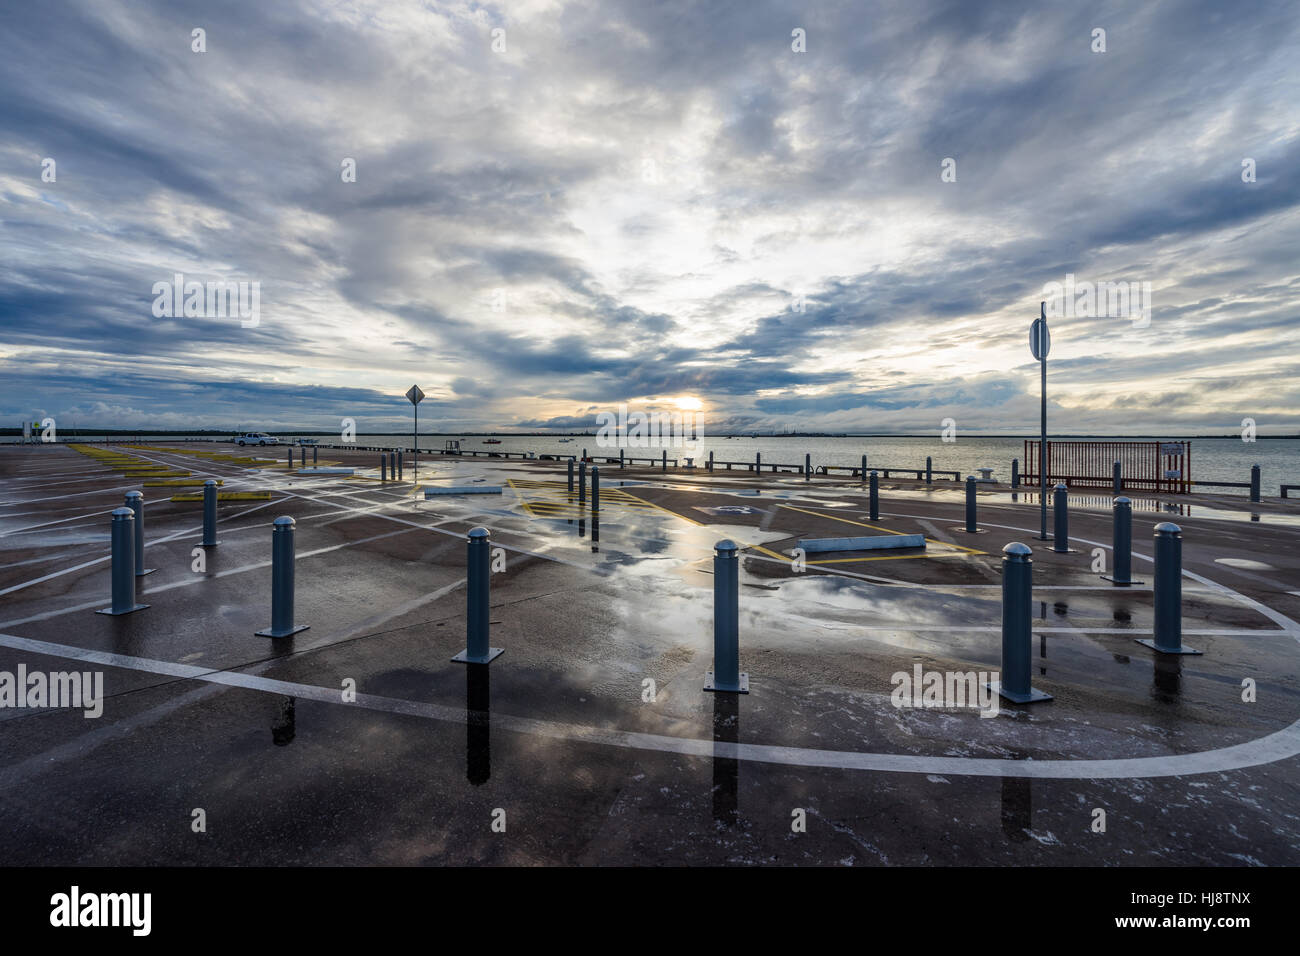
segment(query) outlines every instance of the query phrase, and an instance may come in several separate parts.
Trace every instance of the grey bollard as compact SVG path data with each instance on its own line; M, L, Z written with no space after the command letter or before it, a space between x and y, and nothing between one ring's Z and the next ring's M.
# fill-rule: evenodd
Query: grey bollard
M585 460L579 465L579 503L582 504L586 502L587 474L587 466Z
M1011 489L1017 489L1020 483L1019 466L1019 462L1018 458L1013 458L1012 464L1011 483Z
M570 457L567 463L567 488L568 494L572 495L574 488L574 460Z
M1068 508L1068 491L1066 485L1058 482L1054 490L1054 520L1053 524L1054 542L1053 551L1057 553L1069 553Z
M965 495L965 532L978 533L977 522L976 481L975 476L968 476L966 480Z
M756 474L761 473L761 452L756 452L755 465L755 470Z
M870 474L869 493L869 508L870 520L874 521L879 520L879 501L878 478L877 472L873 470Z
M1116 496L1122 494L1123 488L1123 480L1122 463L1116 460L1113 464L1113 492Z
M1113 573L1109 578L1115 586L1127 587L1139 582L1134 582L1131 577L1131 524L1132 520L1131 501L1126 497L1117 497L1113 504Z
M272 536L272 593L271 628L255 632L256 636L276 638L286 637L307 629L308 625L295 625L295 521L292 517L282 516L273 521Z
M389 468L390 478L395 481L399 480L398 469L398 459L396 451L389 451Z
M584 461L588 458L587 449L584 447L582 451L582 458Z
M319 446L313 446L312 451L313 451L312 460L313 466L318 466L318 454Z
M491 557L490 536L488 530L482 527L475 527L467 534L467 598L466 619L467 633L465 649L452 658L452 662L487 664L503 653L503 649L490 647L490 591Z
M118 616L149 607L135 602L134 543L134 511L128 507L121 507L112 511L111 528L111 606L97 611L96 613Z
M661 470L666 472L667 463L666 454L666 449L662 451L662 465Z
M218 543L216 537L217 507L217 492L218 484L215 479L208 479L204 482L203 497L203 534L201 547L215 547Z
M806 481L810 480L811 474L811 457L809 453L806 453L805 458L804 472Z
M927 485L932 484L932 460L930 456L927 456L926 461L926 481Z
M134 517L134 538L133 555L134 576L139 577L152 573L154 569L144 569L144 501L142 492L136 491L130 491L125 494L125 506L132 509Z
M287 447L287 454L288 458L287 462L289 470L293 468L293 449L291 445Z
M1259 464L1252 465L1250 481L1250 501L1257 503L1261 500L1260 492L1261 478L1261 470Z
M1165 522L1154 526L1154 639L1141 639L1136 641L1161 653L1198 656L1201 652L1183 645L1181 637L1181 590L1182 532L1176 524Z
M385 482L388 480L387 467L388 458L387 454L381 454L381 481Z
M739 563L737 546L732 540L721 540L715 546L714 575L714 668L706 677L705 691L740 693L749 693L749 674L739 671L738 617L739 607Z
M404 480L404 454L402 449L400 449L396 452L397 476L399 480Z
M991 686L1003 697L1016 703L1028 703L1052 699L1050 695L1031 687L1032 652L1031 636L1032 592L1032 550L1023 543L1013 542L1003 547L1002 578L1002 645L1001 680Z
M867 475L867 457L865 454L861 456L861 467L860 472L863 479L865 482Z
M591 509L594 513L599 510L599 484L600 474L598 466L593 466L591 473Z
M714 452L710 451L709 453L707 469L708 471L712 472L714 468Z
M620 447L619 462L619 467L622 471L625 467L625 450Z

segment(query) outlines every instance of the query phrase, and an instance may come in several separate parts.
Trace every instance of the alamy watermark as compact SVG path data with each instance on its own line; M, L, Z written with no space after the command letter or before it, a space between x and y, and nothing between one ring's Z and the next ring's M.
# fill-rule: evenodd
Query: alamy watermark
M186 280L184 274L176 273L171 281L154 282L152 289L154 297L152 312L155 318L240 318L242 328L256 328L260 322L260 280L212 281L205 283L194 280Z
M673 411L655 411L629 410L628 404L620 404L617 412L600 412L597 416L598 429L595 442L599 448L679 448L704 437L696 409L683 408Z
M1152 309L1151 281L1127 281L1094 283L1089 281L1077 282L1074 273L1066 274L1065 283L1049 282L1044 285L1042 294L1047 303L1048 318L1095 317L1129 318L1135 328L1147 328L1150 324Z
M28 671L25 664L19 663L16 672L0 671L0 708L83 708L85 719L99 718L103 711L103 672L59 672Z
M981 718L996 717L999 712L999 696L989 687L1001 677L998 673L967 671L925 671L918 662L911 673L904 671L895 672L891 677L891 682L895 687L891 694L891 703L897 708L948 710L977 709Z

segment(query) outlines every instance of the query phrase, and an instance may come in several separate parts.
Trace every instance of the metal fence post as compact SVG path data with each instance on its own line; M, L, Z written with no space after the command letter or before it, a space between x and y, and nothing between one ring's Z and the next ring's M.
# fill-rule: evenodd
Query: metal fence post
M488 530L482 527L475 527L467 534L467 608L466 612L467 640L466 648L452 658L452 662L487 664L503 653L503 649L490 647L490 567L491 559L490 536Z
M978 533L977 522L976 481L975 476L968 476L966 480L965 497L965 532Z
M594 513L599 510L599 486L600 474L598 466L593 466L591 473L591 509Z
M256 636L282 638L307 629L308 625L295 625L295 521L292 517L282 516L273 521L272 538L272 595L271 628L255 632Z
M1181 588L1182 536L1181 529L1176 524L1165 522L1154 527L1154 639L1141 639L1136 641L1163 654L1198 655L1202 652L1183 646L1181 636Z
M112 511L111 526L111 606L97 611L97 613L115 616L126 614L149 607L149 605L135 603L134 543L134 511L128 507L122 507Z
M878 479L877 472L873 470L870 474L869 485L869 494L870 520L874 521L879 520L879 502Z
M1002 641L1001 680L990 684L1001 696L1016 703L1028 703L1052 699L1050 695L1031 687L1032 652L1030 628L1032 608L1032 551L1026 544L1013 542L1003 547L1002 576Z
M201 544L204 547L215 547L218 543L216 537L217 507L217 492L218 482L214 479L208 479L204 482L203 497L203 536Z
M154 569L145 569L144 564L144 501L142 491L130 491L125 494L125 506L132 509L134 517L134 576L139 577L152 573Z
M720 540L715 546L714 575L714 668L706 677L705 691L749 693L749 674L739 671L738 614L739 610L739 562L737 545L732 540Z
M1259 464L1254 464L1251 469L1250 484L1250 501L1257 503L1261 500L1260 490L1261 480L1261 470Z
M1068 491L1065 483L1057 483L1054 490L1054 520L1053 524L1054 540L1054 553L1069 553L1068 506Z
M1012 464L1011 487L1013 489L1017 489L1020 483L1019 466L1019 458L1013 458Z

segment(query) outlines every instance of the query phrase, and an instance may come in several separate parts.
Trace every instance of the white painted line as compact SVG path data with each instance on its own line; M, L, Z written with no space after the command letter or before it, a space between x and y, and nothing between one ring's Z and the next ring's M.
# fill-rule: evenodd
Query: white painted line
M1228 747L1195 753L1133 758L1043 760L949 757L828 750L728 742L608 729L494 713L490 717L492 728L571 742L716 759L720 758L784 765L848 770L1048 779L1123 779L1194 775L1244 769L1300 755L1300 720L1264 737ZM0 646L31 653L71 659L90 664L146 672L332 704L462 724L467 720L465 709L359 693L353 703L344 703L338 688L288 682L235 671L217 671L194 666L49 643L0 633Z

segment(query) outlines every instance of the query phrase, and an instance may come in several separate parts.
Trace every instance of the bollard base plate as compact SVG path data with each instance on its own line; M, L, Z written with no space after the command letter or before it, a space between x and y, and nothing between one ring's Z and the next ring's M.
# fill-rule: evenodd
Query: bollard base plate
M149 604L136 604L126 610L116 611L110 607L95 611L95 613L113 616L119 616L131 613L140 610L150 608Z
M1198 656L1203 654L1203 652L1185 646L1175 649L1161 647L1155 643L1154 639L1136 639L1136 642L1164 654L1179 655L1187 655Z
M208 548L217 547L220 542L218 541L214 541L209 543L202 543L197 547Z
M1054 547L1049 549L1050 553L1059 554L1076 554L1080 553L1078 549L1071 548L1059 549Z
M718 692L749 694L749 678L747 672L741 672L739 675L739 685L735 687L718 686L715 681L713 671L706 672L706 683L703 689L708 692Z
M1124 582L1116 580L1113 576L1105 575L1101 575L1102 580L1110 581L1115 587L1121 587L1142 586L1146 582L1134 579Z
M977 528L973 530L967 528L963 526L958 527L954 527L950 530L964 534L985 534L989 533L988 529Z
M467 648L451 658L451 662L471 664L488 664L504 653L504 648L498 648L490 647L486 656L481 657L471 656Z
M270 628L255 632L255 636L275 638L281 638L290 636L304 630L309 629L310 625L299 625L287 630L278 632Z
M1031 687L1028 694L1017 693L1005 689L1000 681L990 681L985 686L991 691L1008 700L1020 704L1052 700L1052 695L1037 690Z
M135 572L135 576L138 577L144 576L153 573L157 569L143 569Z

